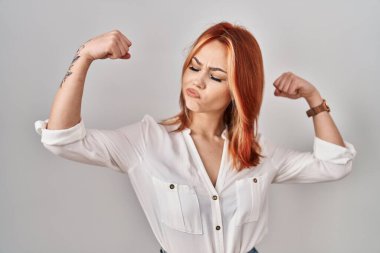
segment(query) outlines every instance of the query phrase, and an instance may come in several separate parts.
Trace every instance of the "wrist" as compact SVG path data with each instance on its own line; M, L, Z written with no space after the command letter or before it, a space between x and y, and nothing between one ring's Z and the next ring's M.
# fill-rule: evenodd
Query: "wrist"
M323 98L321 96L318 91L314 93L312 93L314 94L310 96L305 98L310 108L311 108L315 107L319 105L323 102Z
M82 59L88 63L88 64L93 63L91 62L95 60L89 55L85 53L81 53L83 54L80 54L81 58L84 58Z

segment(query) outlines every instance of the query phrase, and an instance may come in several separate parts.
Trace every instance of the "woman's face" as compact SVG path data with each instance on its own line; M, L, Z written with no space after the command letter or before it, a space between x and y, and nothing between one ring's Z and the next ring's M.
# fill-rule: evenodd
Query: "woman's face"
M183 76L182 90L187 108L194 112L224 113L231 100L227 77L227 50L221 42L215 40L204 45L192 59ZM199 97L190 96L187 92L187 88L191 88L199 94Z

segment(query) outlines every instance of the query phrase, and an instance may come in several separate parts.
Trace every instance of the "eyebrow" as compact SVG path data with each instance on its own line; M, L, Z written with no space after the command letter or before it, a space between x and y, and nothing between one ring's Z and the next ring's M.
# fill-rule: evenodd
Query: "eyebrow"
M214 67L209 67L210 70L215 71L220 71L226 73L227 73L227 72L220 68ZM199 65L203 66L203 64L194 56L193 58Z

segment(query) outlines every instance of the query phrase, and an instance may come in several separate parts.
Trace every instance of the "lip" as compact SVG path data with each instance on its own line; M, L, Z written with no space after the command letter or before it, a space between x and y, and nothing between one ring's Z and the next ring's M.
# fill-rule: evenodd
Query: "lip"
M200 95L199 94L196 90L191 88L187 88L186 91L187 94L192 97L196 98L200 98Z

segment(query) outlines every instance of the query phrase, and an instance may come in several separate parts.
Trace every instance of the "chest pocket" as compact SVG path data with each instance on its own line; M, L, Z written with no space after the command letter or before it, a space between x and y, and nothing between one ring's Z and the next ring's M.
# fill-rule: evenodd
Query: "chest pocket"
M236 187L236 192L237 208L235 214L235 225L239 226L245 223L250 222L256 221L259 219L266 191L266 174L258 175L237 180L235 183Z
M203 234L202 224L200 211L200 207L197 195L193 187L189 185L172 182L168 181L164 181L155 177L152 177L157 196L159 216L161 222L174 229L184 232L194 234Z

